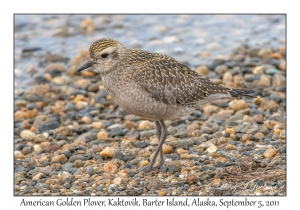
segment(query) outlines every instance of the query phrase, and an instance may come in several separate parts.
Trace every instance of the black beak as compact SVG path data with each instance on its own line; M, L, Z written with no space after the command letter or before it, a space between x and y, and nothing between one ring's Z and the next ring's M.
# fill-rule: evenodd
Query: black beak
M91 60L88 60L87 62L80 67L78 68L77 72L79 72L93 66L94 64L95 63Z

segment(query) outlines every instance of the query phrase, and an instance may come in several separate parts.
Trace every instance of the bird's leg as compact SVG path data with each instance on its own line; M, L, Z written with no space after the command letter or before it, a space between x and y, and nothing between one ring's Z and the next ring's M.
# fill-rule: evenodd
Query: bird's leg
M160 159L159 165L154 167L154 168L159 169L160 169L164 162L164 158L162 148L161 146L159 154L160 155L159 159ZM157 136L159 141L160 141L161 135L161 126L159 122L160 121L155 121L157 129Z
M160 125L160 131L159 144L156 150L152 159L149 164L149 165L142 169L142 171L147 172L153 169L153 165L155 164L158 153L161 153L160 157L161 157L159 165L162 165L164 162L162 151L162 146L167 136L167 130L165 125L163 121L163 120L158 121L158 122Z

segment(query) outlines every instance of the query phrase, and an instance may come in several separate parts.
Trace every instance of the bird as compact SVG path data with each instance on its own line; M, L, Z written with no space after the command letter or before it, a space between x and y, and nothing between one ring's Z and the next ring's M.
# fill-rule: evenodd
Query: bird
M169 56L134 48L127 48L119 41L108 38L101 38L93 43L89 48L90 58L88 61L78 68L77 73L91 67L96 68L100 75L103 86L118 105L130 113L143 118L155 121L157 138L159 139L159 143L149 164L140 170L146 172L160 168L164 163L164 158L162 148L168 134L167 128L164 122L166 120L173 120L187 115L193 111L214 100L224 98L232 97L251 96L254 91L250 89L236 89L222 86L214 83L210 80L200 75L195 71L180 62ZM158 154L159 156L159 164L154 167Z

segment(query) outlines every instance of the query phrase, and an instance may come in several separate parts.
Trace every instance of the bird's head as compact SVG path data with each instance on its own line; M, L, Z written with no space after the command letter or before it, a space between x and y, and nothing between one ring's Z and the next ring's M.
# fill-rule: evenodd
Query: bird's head
M103 38L96 41L91 45L89 49L90 55L90 60L85 63L85 64L78 68L77 72L81 71L85 69L93 66L101 73L110 72L115 65L115 64L119 62L126 49L124 45L119 42L118 41L106 38Z

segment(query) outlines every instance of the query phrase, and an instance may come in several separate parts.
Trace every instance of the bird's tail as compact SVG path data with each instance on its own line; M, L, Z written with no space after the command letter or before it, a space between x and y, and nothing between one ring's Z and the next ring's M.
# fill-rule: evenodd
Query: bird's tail
M229 89L231 90L227 91L232 97L240 98L242 96L246 96L255 98L255 96L248 95L255 92L254 90L246 89Z

